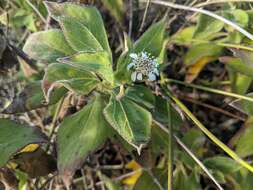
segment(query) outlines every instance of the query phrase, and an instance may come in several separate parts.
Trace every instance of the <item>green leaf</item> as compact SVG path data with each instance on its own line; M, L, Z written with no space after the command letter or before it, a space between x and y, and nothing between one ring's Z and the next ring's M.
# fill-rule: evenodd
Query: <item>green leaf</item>
M50 29L50 30L39 32L34 33L30 35L25 44L23 48L24 52L26 53L33 59L45 62L52 62L56 61L57 58L63 57L71 55L75 53L73 49L70 47L65 39L63 34L60 30L54 29Z
M185 186L188 184L186 184L188 180L188 176L185 173L178 169L178 170L175 171L174 178L174 189L176 190L180 190L187 189L189 188ZM188 189L191 190L193 189Z
M107 138L110 135L108 129L110 129L107 123L104 118L102 111L104 104L103 100L101 96L96 96L95 100L91 102L78 112L70 116L65 118L61 124L57 136L57 141L58 163L58 168L61 175L68 179L72 177L76 169L80 167L84 161L85 157L90 153L95 150L104 143Z
M110 49L103 21L101 16L99 12L95 7L87 6L80 6L76 4L70 3L60 3L50 2L46 1L45 4L48 10L48 11L54 19L58 20L61 16L67 17L74 18L87 27L101 45L105 51L107 51L109 55L111 60L112 60L111 55L111 49Z
M108 53L103 51L104 52L86 53L79 53L72 56L63 58L58 60L59 61L62 63L65 63L71 65L80 69L97 73L98 75L109 82L113 84L114 79L113 76L112 66Z
M193 37L195 29L195 27L191 26L190 27L184 28L172 36L173 42L174 42L179 45L190 45L191 43L191 41Z
M225 42L233 44L240 44L242 41L244 37L245 36L240 33L236 31L232 31L230 32L229 32L227 37L223 39L224 41Z
M189 149L198 157L203 157L204 144L206 139L202 132L196 129L191 129L183 136L182 140ZM178 154L179 159L189 168L192 168L197 165L195 161L185 152L183 151L179 151Z
M53 91L52 90L51 96L47 104L42 90L42 86L41 81L34 81L36 82L29 83L13 100L3 111L3 113L8 114L18 113L25 112L35 109L43 107L57 103L59 101L61 97L65 95L67 91L65 88L59 88Z
M133 49L131 49L126 55L125 53L124 59L120 59L120 60L117 64L117 70L115 76L118 80L123 81L125 82L130 81L130 77L131 73L127 71L127 66L131 61L129 54L135 52L133 53L145 52L150 53L152 56L157 57L165 57L160 54L162 51L164 47L165 35L165 30L166 24L165 19L162 20L152 25L135 43Z
M151 135L152 142L151 140L152 152L155 153L157 155L161 155L161 153L165 153L163 154L168 155L169 138L167 133L159 127L156 125L152 125L151 132L152 137Z
M252 82L253 78L246 75L245 75L238 73L237 72L236 79L234 86L233 92L235 92L235 93L244 95L248 90Z
M248 116L252 116L253 114L253 102L245 100L238 99L234 101L229 104L230 105L240 111L248 115ZM246 97L251 97L252 99L253 95L252 93L251 93L247 94L246 93Z
M20 150L27 145L33 143L42 143L47 142L46 137L42 134L38 128L30 127L25 126L9 120L7 119L0 119L0 153L1 151L0 158L0 167L4 166L11 157Z
M168 109L166 100L158 96L156 96L155 99L155 108L153 112L152 113L155 119L160 122L163 123L168 124L170 118L168 116ZM179 126L182 126L183 122L181 117L178 111L173 107L171 107L171 114L172 124L176 131L176 128L177 130Z
M134 52L136 53L144 51L147 52L156 57L159 56L160 53L163 46L163 44L165 37L166 20L164 19L162 19L162 20L154 24L137 40L134 45Z
M251 190L253 185L253 173L249 172L246 177L244 177L240 182L239 180L240 184L241 190Z
M177 190L186 190L184 189L191 190L197 190L201 189L200 184L200 182L199 175L196 175L196 171L191 172L193 173L187 174L181 170L176 170L174 177L175 178L174 185L174 189Z
M121 22L123 18L124 5L123 0L103 0L102 2L104 5L109 11L116 19L119 22Z
M45 93L47 100L50 96L51 92L55 87L59 87L63 86L68 89L77 93L85 95L91 92L97 85L100 82L95 75L89 72L84 70L80 70L80 69L71 65L59 63L54 63L49 65L47 69L43 80L43 89Z
M197 25L196 29L194 33L194 38L203 39L207 39L209 36L218 32L224 27L224 22L221 21L209 16L202 14L200 14Z
M205 159L203 163L207 166L207 168L211 169L218 170L224 173L224 174L228 174L233 173L241 169L241 167L237 162L232 159L228 157L222 156L216 156L209 158Z
M188 66L189 66L196 63L200 58L207 56L217 56L217 57L221 55L223 48L223 47L215 45L216 44L210 44L206 43L208 44L198 44L191 47L186 54L184 59L184 63Z
M249 16L246 11L239 9L234 9L236 10L232 10L223 12L223 16L228 19L242 27L247 27L249 22Z
M150 109L154 108L155 100L155 98L151 91L152 90L150 90L144 86L140 85L135 85L135 86L127 88L125 96L126 96L130 99L138 104L147 108Z
M246 65L252 68L253 68L252 60L253 58L253 53L252 51L237 49L231 49L236 57L237 57Z
M225 144L222 142L205 127L192 113L179 99L174 96L170 94L168 94L178 106L181 110L183 110L185 114L189 117L200 130L206 135L218 146L223 150L232 158L239 164L244 167L250 171L253 171L253 167L248 163L242 159L232 150Z
M139 151L141 150L142 144L147 143L150 137L151 129L152 116L148 111L132 101L132 100L126 97L123 97L119 99L113 94L112 95L109 103L104 110L104 114L106 119L111 125L119 134L125 140L132 145Z
M218 182L221 184L225 184L226 183L225 174L222 172L218 170L209 170L212 174L213 176L217 181Z
M223 57L222 62L226 63L229 67L235 71L245 75L249 77L253 78L253 68L252 66L247 64L240 59L238 58L224 58Z
M37 30L34 17L33 18L33 14L30 13L30 14L26 12L24 12L24 15L18 15L16 14L12 17L11 22L14 26L15 27L20 28L24 26L26 26L30 31L34 32L38 31Z
M78 52L82 51L85 52L91 52L102 51L103 49L100 44L87 27L77 20L72 18L64 17L60 17L59 19L59 23L63 31L65 37L71 47Z
M100 177L105 184L105 185L107 189L108 190L123 190L120 186L119 184L113 182L111 179L104 175L101 175Z
M232 50L237 58L224 58L223 61L234 71L239 73L234 74L236 78L235 78L232 85L234 86L233 90L236 90L237 93L245 95L244 94L246 93L252 82L253 76L253 64L252 66L253 53L249 51L243 50L232 49ZM253 114L252 104L253 106L252 102L247 101L243 100L235 100L231 105L244 112L249 115ZM250 97L253 95L251 94L246 95Z
M150 175L147 171L143 171L142 174L137 181L133 188L133 190L160 190L164 189L162 187L157 180L155 180L153 176Z
M235 93L244 95L248 97L252 97L252 93L246 94L252 82L253 78L235 71L237 70L230 69L233 67L228 67L229 75L229 76L231 83L232 92L236 92ZM237 100L232 101L229 105L244 113L249 115L249 116L253 115L253 103L250 101L243 100L239 99L235 99ZM242 62L239 60L238 60L238 62ZM235 60L234 62L236 63ZM228 66L230 65L229 63ZM240 64L242 63L238 63Z
M233 10L232 13L235 19L235 21L243 27L247 27L249 22L249 17L246 11L239 9L235 9L237 10Z
M253 134L253 127L252 122L251 124L247 124L249 125L240 137L237 143L236 144L236 152L242 157L244 157L249 156L253 154L253 140L252 142Z
M196 129L193 128L186 132L184 136L184 138L183 136L182 141L186 144L188 148L194 151L196 151L200 149L204 144L206 139L203 133L200 131Z

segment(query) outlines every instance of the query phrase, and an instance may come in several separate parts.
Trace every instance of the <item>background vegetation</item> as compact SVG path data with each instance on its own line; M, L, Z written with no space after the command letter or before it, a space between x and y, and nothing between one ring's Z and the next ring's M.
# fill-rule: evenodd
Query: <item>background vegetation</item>
M251 166L253 151L253 98L252 94L253 62L253 2L249 0L186 0L168 1L108 0L98 1L94 0L56 1L47 2L40 0L1 0L0 5L0 167L0 189L98 189L119 190L123 189L144 190L168 189L183 190L217 189L238 190L251 190L253 185L253 166ZM131 81L131 70L126 70L131 61L130 53L149 52L160 64L156 82L144 79ZM77 5L90 5L84 8ZM129 128L125 130L126 120Z

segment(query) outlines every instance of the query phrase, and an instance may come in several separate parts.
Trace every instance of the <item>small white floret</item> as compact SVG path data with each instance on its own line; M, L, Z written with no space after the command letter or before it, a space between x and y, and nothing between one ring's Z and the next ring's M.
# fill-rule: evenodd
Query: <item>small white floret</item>
M157 60L156 58L151 56L152 55L146 52L141 52L139 53L132 53L129 55L132 59L131 64L130 62L127 66L127 70L132 70L133 72L131 76L132 81L137 81L135 80L141 81L144 79L146 79L150 81L155 81L159 75L159 71L158 69L159 65Z
M143 73L138 73L137 76L137 80L139 80L139 81L143 79L142 74Z
M135 64L132 62L127 66L127 70L130 70Z
M138 57L139 56L135 53L131 53L129 56L134 59L137 59Z
M156 79L156 75L152 73L149 73L148 78L149 81L155 81Z
M136 81L136 78L137 72L133 72L131 75L131 79L132 81Z

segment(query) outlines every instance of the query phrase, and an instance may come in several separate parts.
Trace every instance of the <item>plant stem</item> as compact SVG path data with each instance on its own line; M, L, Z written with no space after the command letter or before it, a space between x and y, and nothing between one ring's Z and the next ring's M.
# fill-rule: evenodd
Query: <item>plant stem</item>
M120 91L119 92L116 96L116 99L119 100L125 95L125 92L124 85L121 85L120 87Z
M212 41L197 39L192 39L188 41L192 42L203 43L213 44L224 47L228 48L232 48L241 49L249 51L253 51L253 48L252 47L238 44L224 43L225 42Z
M238 25L223 17L211 12L207 10L182 5L160 0L154 0L150 2L152 3L165 6L168 7L172 7L172 8L185 10L199 13L207 15L223 22L228 25L232 27L236 30L250 39L253 40L253 35L249 32L244 29ZM147 2L147 0L141 0L141 2Z
M247 100L253 102L253 98L245 96L238 94L233 93L224 91L211 88L198 85L194 84L191 84L184 82L172 79L167 79L167 82L175 83L178 84L193 88L194 88L205 91L217 94L222 94L220 95L228 96L240 99Z
M208 170L205 166L194 154L178 137L174 134L173 133L173 138L174 138L176 143L180 146L181 146L182 149L186 151L186 152L200 167L206 174L214 183L218 188L219 190L223 190L223 189L220 185ZM169 135L170 131L162 124L155 120L152 121L166 133Z
M168 114L168 124L169 130L170 132L168 136L169 140L168 143L169 141L168 152L168 190L173 190L173 128L172 123L171 106L171 102L167 102Z
M47 24L47 21L37 8L29 1L31 0L26 0L27 4L31 7L40 18L44 23L45 24Z
M241 165L246 168L250 171L253 172L253 167L245 161L240 158L237 154L226 145L222 142L205 127L192 113L181 101L169 92L167 92L169 90L165 88L162 89L167 93L165 94L170 97L185 114L189 117L202 132L206 135L218 146L224 151L232 158L236 161Z
M223 3L227 3L232 2L236 3L249 2L253 2L253 0L215 0L208 2L209 1L201 3L200 3L194 6L195 7L203 7L209 5Z
M66 96L62 97L58 103L54 114L53 119L51 126L51 130L49 136L49 142L46 148L44 149L47 151L49 150L50 144L52 142L50 142L53 136L55 129L57 126L57 120L63 104L65 97Z

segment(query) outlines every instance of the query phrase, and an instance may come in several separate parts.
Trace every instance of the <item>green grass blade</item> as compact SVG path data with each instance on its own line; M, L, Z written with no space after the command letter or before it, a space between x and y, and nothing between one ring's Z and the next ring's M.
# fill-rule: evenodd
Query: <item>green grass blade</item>
M194 84L191 84L177 80L171 79L167 79L166 82L180 84L180 85L184 85L184 86L193 88L209 92L222 95L227 96L228 96L244 100L247 100L253 102L253 98L234 93L224 91L211 88L198 85Z
M176 143L191 157L199 166L211 180L212 180L219 190L224 190L218 182L205 166L194 154L175 134L173 134L173 136L175 140ZM169 135L170 132L167 127L162 124L159 122L155 120L152 121L165 132Z
M168 143L169 141L168 150L168 190L173 190L173 130L171 114L171 102L167 102L168 116L168 125L170 133L168 135L169 139Z
M192 113L179 99L169 93L168 94L170 97L185 114L191 119L202 132L206 135L218 146L223 150L232 158L236 161L242 166L246 168L250 171L253 172L253 167L245 161L242 159L232 150L226 145L217 138L206 128L205 127Z

